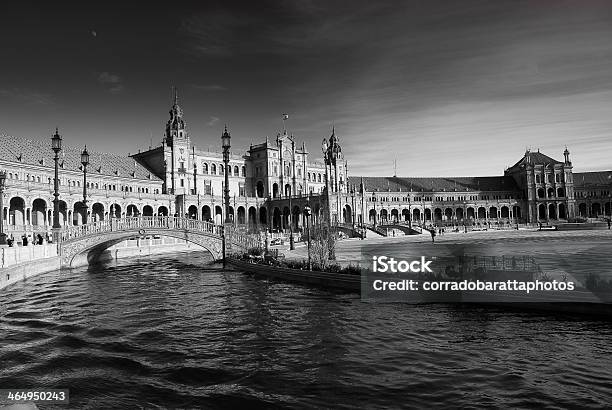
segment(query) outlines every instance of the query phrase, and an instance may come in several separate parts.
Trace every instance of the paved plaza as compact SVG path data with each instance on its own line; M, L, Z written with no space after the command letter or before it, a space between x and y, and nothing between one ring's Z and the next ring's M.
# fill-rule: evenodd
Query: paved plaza
M540 231L519 230L521 231L493 231L449 233L437 236L432 244L430 235L417 235L374 238L362 240L356 239L341 240L337 243L336 254L337 261L341 264L359 264L363 266L369 263L371 255L382 255L405 259L423 256L432 257L447 257L459 254L482 256L528 257L532 256L544 272L556 277L566 275L580 281L589 273L612 277L612 253L609 248L612 241L612 230ZM288 259L307 259L307 246L299 246L293 251L283 251Z

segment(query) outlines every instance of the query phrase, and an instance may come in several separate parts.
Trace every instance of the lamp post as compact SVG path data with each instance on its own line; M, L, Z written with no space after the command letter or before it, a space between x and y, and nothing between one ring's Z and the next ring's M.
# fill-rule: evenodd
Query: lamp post
M86 178L87 171L87 167L89 163L89 154L87 150L86 145L81 155L81 162L83 166L83 212L84 210L83 219L83 224L87 224L87 216L88 212L87 199L87 176Z
M58 132L58 130L56 127L56 133L51 137L52 145L52 149L54 153L54 165L55 169L54 176L54 198L53 202L54 206L53 221L53 239L55 243L59 245L60 234L61 226L59 220L59 165L58 167L59 154L62 148L62 139Z
M288 214L289 230L290 236L289 240L290 250L294 250L295 248L293 233L293 225L292 194L292 187L290 187L289 190L289 196L288 200L289 206L289 216Z
M328 166L329 162L328 149L329 146L327 140L324 138L322 142L322 151L324 160L325 168L325 194L326 204L328 208L328 215L331 219L331 209L329 205L329 181Z
M6 245L6 235L4 232L4 210L3 199L6 177L6 171L0 171L0 245Z
M311 255L311 247L310 226L310 221L309 221L311 214L311 209L308 203L304 208L304 215L306 218L307 241L308 257L308 270L312 270Z
M225 218L223 232L223 240L222 244L223 258L224 268L226 263L226 241L227 239L226 230L232 222L229 213L230 204L229 191L229 175L228 171L231 142L231 137L227 130L226 126L221 138L222 142L223 156L223 160L225 169L224 176L224 196L225 214Z

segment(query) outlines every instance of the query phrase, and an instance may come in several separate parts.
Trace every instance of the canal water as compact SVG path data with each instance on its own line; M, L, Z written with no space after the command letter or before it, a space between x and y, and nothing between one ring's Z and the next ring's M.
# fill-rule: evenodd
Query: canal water
M162 408L175 407L222 408L255 407L279 408L332 407L336 408L437 407L606 407L612 399L612 322L579 317L440 305L367 304L359 296L254 278L207 263L207 255L194 253L134 260L50 273L4 289L0 303L0 387L5 388L70 388L70 408Z

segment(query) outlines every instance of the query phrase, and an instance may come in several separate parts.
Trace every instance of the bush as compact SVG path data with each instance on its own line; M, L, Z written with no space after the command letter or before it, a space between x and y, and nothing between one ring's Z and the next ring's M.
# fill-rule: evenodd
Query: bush
M361 275L362 271L362 269L359 265L355 265L349 264L349 265L341 269L340 273L346 274Z
M258 247L255 247L248 249L247 253L253 256L259 256L263 255L263 249Z

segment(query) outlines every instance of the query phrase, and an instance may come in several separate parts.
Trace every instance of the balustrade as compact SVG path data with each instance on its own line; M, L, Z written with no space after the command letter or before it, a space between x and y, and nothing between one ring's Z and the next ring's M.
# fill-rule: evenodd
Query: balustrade
M184 230L208 233L214 236L222 237L223 227L210 222L186 218L163 216L141 216L137 217L114 218L101 221L92 222L84 225L67 227L62 230L62 240L68 240L90 235L111 232L152 229L163 229ZM240 241L244 240L248 236L234 232L233 237Z

